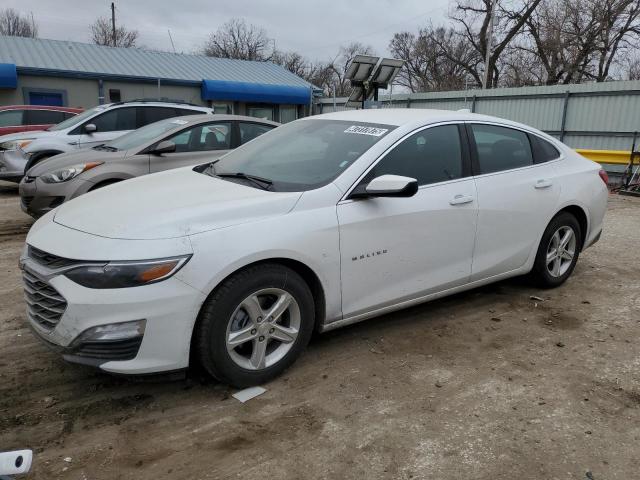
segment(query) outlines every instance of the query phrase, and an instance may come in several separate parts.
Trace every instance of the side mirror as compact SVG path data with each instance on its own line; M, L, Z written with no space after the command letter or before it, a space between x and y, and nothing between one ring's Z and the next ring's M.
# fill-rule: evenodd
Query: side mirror
M97 131L97 128L95 124L91 123L84 125L84 131L89 134L93 133Z
M352 198L381 197L412 197L418 192L418 183L416 179L408 177L395 175L383 175L373 179L364 189L364 191L356 192L350 196Z
M159 142L156 146L150 153L157 155L162 155L160 154L175 152L176 150L176 145L174 142L167 140Z

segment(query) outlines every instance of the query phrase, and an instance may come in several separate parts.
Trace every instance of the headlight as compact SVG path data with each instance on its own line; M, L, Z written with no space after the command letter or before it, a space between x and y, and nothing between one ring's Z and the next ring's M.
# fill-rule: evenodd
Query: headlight
M63 168L41 176L41 179L46 183L59 183L67 181L74 178L84 172L103 164L105 162L90 162L88 163L75 165Z
M0 150L16 150L19 148L24 148L35 139L32 138L30 139L24 139L7 141L0 144Z
M67 271L64 276L84 287L96 289L128 288L155 283L169 278L182 268L191 257L191 255L155 260L111 262L104 264L83 266Z

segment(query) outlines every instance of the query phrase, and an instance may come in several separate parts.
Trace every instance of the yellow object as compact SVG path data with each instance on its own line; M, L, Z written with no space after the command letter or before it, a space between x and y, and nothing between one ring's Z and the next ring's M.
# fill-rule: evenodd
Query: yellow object
M583 156L595 162L607 164L619 164L628 165L630 158L631 151L604 150L576 149L577 152Z

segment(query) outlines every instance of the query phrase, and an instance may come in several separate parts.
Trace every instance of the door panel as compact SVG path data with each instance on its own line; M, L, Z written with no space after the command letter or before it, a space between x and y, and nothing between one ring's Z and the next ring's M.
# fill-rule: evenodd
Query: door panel
M413 198L373 198L349 202L338 205L338 217L340 228L343 298L343 315L348 316L461 285L470 279L477 210L477 205L475 201L454 205L450 204L458 195L475 199L476 191L473 179L467 178L451 183L422 187Z
M471 280L475 281L515 270L523 266L537 247L537 243L550 217L554 212L561 191L553 163L534 164L533 154L527 134L516 129L492 125L470 125L469 135L473 151L479 160L475 166L479 174L476 178L478 205L478 222ZM495 173L483 174L483 170Z
M354 191L363 193L368 182L381 175L394 174L417 179L420 187L415 196L408 198L368 198L340 203L337 208L340 236L343 300L343 315L347 317L465 284L470 278L477 214L476 189L474 180L465 173L468 169L468 153L460 138L460 129L454 123L422 129L407 136L369 170Z

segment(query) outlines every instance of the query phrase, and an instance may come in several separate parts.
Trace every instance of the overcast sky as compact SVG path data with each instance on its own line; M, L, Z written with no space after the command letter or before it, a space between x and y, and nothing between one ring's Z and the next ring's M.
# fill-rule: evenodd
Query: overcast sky
M194 53L204 42L210 33L233 17L240 17L251 23L264 27L269 36L274 39L279 50L295 50L312 59L328 59L333 57L341 44L357 41L372 45L379 54L386 54L389 40L394 32L405 30L416 31L418 27L429 22L439 24L445 22L448 9L449 0L231 0L116 0L116 22L140 31L139 45L170 51L171 46L167 30L171 31L177 52ZM1 8L11 7L27 15L32 13L39 28L39 37L85 42L89 40L89 25L99 16L110 15L110 0L2 0Z

